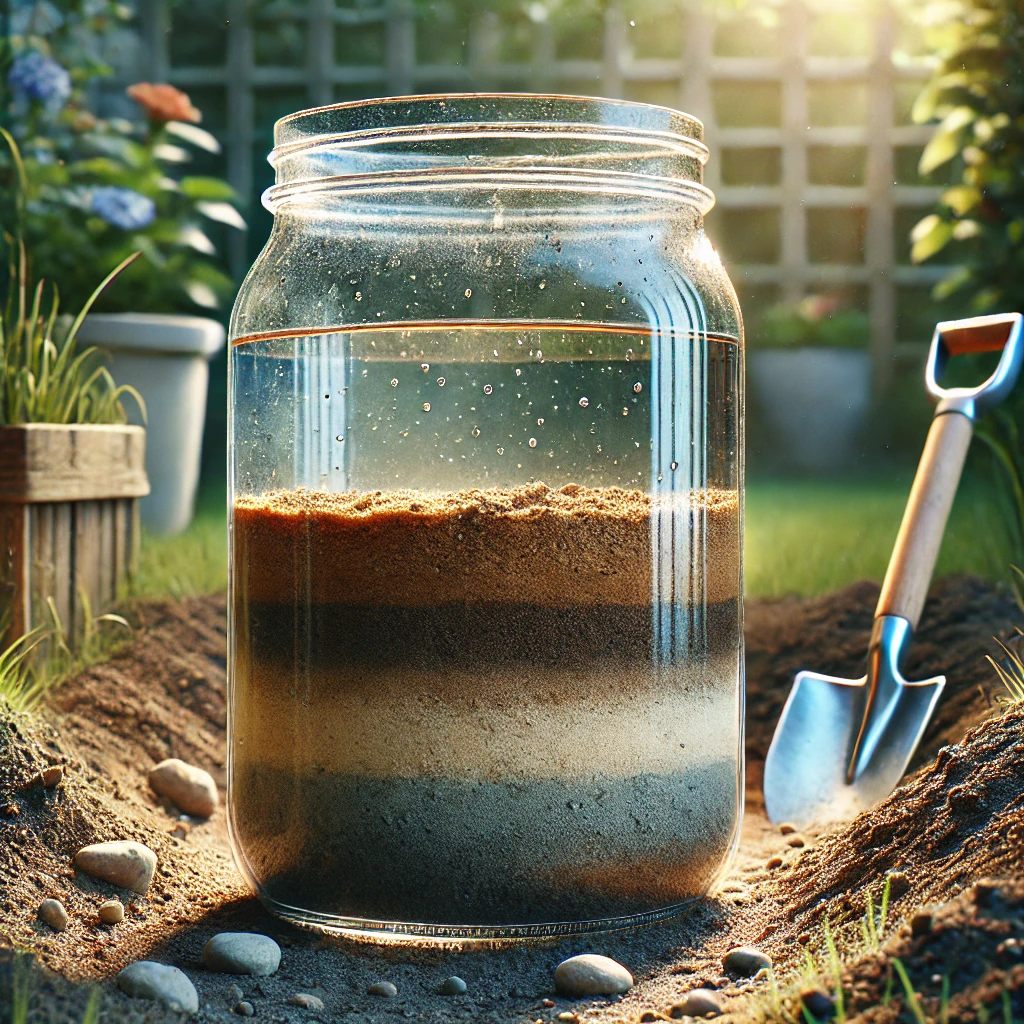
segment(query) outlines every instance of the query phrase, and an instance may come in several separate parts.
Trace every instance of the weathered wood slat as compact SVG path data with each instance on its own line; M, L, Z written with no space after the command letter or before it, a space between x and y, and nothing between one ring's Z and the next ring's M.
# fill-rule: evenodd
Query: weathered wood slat
M81 425L25 424L0 427L0 502L32 503L142 497L150 492L145 469L145 431L143 427L124 425Z

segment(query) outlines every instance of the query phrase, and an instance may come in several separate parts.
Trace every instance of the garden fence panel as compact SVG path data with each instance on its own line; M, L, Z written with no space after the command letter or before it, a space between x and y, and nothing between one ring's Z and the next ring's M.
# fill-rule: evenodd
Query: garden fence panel
M885 4L816 7L794 0L775 8L778 26L760 36L731 12L715 12L694 0L681 17L648 25L646 53L628 1L609 5L595 34L595 53L569 53L549 20L511 25L490 11L479 14L467 26L430 24L430 16L407 0L378 4L347 0L207 0L202 8L223 10L225 44L222 64L173 61L172 49L188 53L189 8L179 0L141 0L141 35L147 76L207 95L222 94L222 125L212 124L225 144L227 177L257 211L259 192L268 182L265 158L274 117L291 108L369 96L472 90L557 91L661 101L701 117L712 154L705 179L718 198L708 227L729 268L752 327L765 305L838 289L869 314L876 390L885 391L900 356L919 356L935 311L927 292L947 267L909 265L906 230L939 195L938 187L915 180L913 166L932 129L907 123L906 103L930 72L928 57L900 51L903 26L896 8ZM821 45L823 19L845 16L863 45L860 53ZM230 256L234 273L242 275L265 236L268 221L256 214L249 239L233 238ZM284 40L305 35L305 50L284 61ZM435 51L451 47L463 28L466 36L455 60ZM770 36L777 44L775 51L757 49ZM510 40L520 47L510 60ZM753 47L736 44L753 37Z

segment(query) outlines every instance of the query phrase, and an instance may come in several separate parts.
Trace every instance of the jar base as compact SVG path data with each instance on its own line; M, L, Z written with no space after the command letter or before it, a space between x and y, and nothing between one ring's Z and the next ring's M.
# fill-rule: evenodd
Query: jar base
M289 906L278 902L260 893L259 898L269 912L294 926L355 941L384 945L444 946L489 948L533 941L556 940L577 935L608 932L657 923L684 914L703 899L698 896L671 906L636 915L587 921L569 921L516 925L465 925L380 921L331 915Z

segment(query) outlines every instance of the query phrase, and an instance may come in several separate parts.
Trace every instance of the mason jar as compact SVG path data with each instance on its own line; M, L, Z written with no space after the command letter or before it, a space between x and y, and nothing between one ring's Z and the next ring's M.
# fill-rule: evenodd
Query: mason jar
M707 153L699 120L674 110L637 103L565 96L456 95L372 100L301 111L277 122L271 159L277 182L264 196L274 229L236 298L230 330L230 831L238 866L270 911L300 924L383 939L494 940L605 929L670 916L706 892L734 851L742 812L742 326L735 293L702 225L714 197L701 181Z

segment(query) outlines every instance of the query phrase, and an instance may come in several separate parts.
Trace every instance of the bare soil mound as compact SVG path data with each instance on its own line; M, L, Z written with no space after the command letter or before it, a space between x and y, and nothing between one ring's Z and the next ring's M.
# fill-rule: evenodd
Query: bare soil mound
M925 768L884 803L848 826L794 847L763 819L759 768L794 672L802 667L853 676L861 673L877 587L864 583L816 600L748 601L748 815L738 861L714 895L681 919L647 928L563 943L488 951L381 948L331 941L294 930L266 916L231 865L222 808L209 822L187 822L148 789L146 769L171 755L201 765L223 783L225 702L224 598L146 604L136 609L137 635L130 649L63 686L40 717L0 716L0 947L33 950L38 964L34 1020L77 1021L89 992L80 982L103 984L105 1021L175 1020L151 1004L123 997L108 981L120 968L144 956L186 969L200 991L200 1020L232 1020L228 989L237 982L264 1018L277 1021L378 1021L397 1015L421 1020L548 1021L569 1010L591 1019L638 1021L644 1014L664 1014L692 986L718 985L732 1014L780 1016L786 1005L761 1001L766 982L731 982L721 977L721 957L731 946L754 942L773 956L781 978L799 970L808 950L821 956L826 921L847 958L848 1007L866 1020L895 1021L906 1003L891 960L899 954L925 1000L935 998L931 978L949 974L951 1007L1001 1006L1004 988L1016 1013L1021 1012L1013 939L1024 929L1016 909L1024 883L1019 851L1024 819L1024 712L1015 711L964 732L993 715L994 676L983 658L1021 617L1007 593L975 579L937 583L907 669L909 679L946 672L949 684L919 758ZM83 844L110 839L138 839L156 851L161 865L151 891L141 898L73 873L69 860ZM638 985L622 1000L577 1003L554 996L552 972L561 957L588 950L606 953L630 967ZM281 970L269 979L229 978L202 969L201 946L220 930L254 930L273 935L285 947ZM893 875L887 937L880 950L862 948L861 925L869 892L878 901L886 875ZM68 931L57 934L35 919L38 905L48 895L61 899L72 917ZM127 902L127 920L113 927L99 924L95 908L112 895ZM924 904L937 907L932 935L911 937L906 921ZM51 763L65 766L65 780L53 791L31 783ZM297 990L317 994L327 1007L320 1015L287 1004ZM468 981L467 996L443 998L437 988L452 973ZM365 994L369 983L394 981L400 996L386 1001ZM11 980L10 955L0 959L0 1022ZM1006 879L1004 890L977 897L980 878ZM955 951L966 934L977 953L970 968Z

